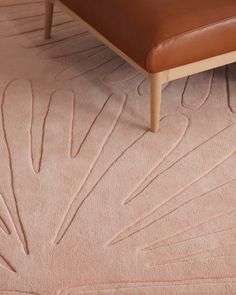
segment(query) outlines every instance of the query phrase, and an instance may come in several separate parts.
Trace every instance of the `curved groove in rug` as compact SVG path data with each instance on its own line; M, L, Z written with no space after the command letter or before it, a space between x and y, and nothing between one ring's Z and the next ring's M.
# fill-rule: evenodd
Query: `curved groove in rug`
M44 60L53 59L57 59L59 58L71 56L88 51L92 49L99 48L104 46L101 42L93 38L88 34L84 34L77 38L73 37L73 38L63 41L62 41L58 44L54 44L47 48L40 51L37 56ZM80 39L80 42L76 42L79 41L76 39Z
M103 81L104 82L110 84L117 84L129 81L133 79L139 75L139 74L136 70L126 63L127 62L122 61L122 63L109 73L102 79Z
M11 37L18 36L26 34L38 32L43 30L44 26L42 22L40 21L31 21L30 23L18 25L17 27L14 27L1 35L4 37ZM53 25L53 28L67 24L73 22L62 16L60 20L60 18L56 18Z
M226 77L227 89L228 103L228 107L231 112L235 114L236 112L236 74L236 68L235 64L230 65L226 66Z
M193 75L188 77L182 94L182 98L181 103L182 107L192 110L197 110L201 108L206 102L210 95L214 76L214 70L210 70L212 71L208 71ZM201 87L198 86L201 85Z
M186 155L161 174L159 176L156 180L152 182L152 186L159 184L159 192L155 192L155 197L158 193L161 199L159 201L159 205L154 207L150 212L140 218L140 219L128 226L118 234L114 236L109 244L112 245L124 240L138 232L145 229L155 222L160 216L156 217L158 209L166 203L175 198L182 192L227 160L230 156L236 152L236 140L235 135L236 129L236 125L234 124L224 129ZM181 173L186 176L181 178L174 185L166 187L166 179L169 179L170 175L177 174ZM214 153L209 155L209 151L214 150ZM192 158L195 158L194 163L192 162ZM190 161L193 165L188 165ZM139 193L139 199L142 197ZM142 204L138 204L137 207ZM150 185L148 187L150 190ZM224 144L220 143L224 142ZM156 203L156 196L155 201Z
M75 64L71 67L70 68L65 70L57 75L56 78L59 81L69 81L79 77L82 75L88 74L88 73L96 70L105 65L109 63L115 59L118 58L113 52L108 49L102 47L104 46L99 46L97 48L102 48L99 52L97 52L89 57L82 60ZM95 47L91 48L94 49ZM89 50L84 51L85 52Z
M179 135L177 131L175 135L179 136L178 141L177 139L175 143L173 146L169 147L167 145L166 149L166 153L165 157L162 158L161 162L157 163L157 165L151 170L150 171L142 181L135 187L133 189L128 196L127 195L124 201L123 200L123 205L127 205L135 199L138 195L134 193L138 190L138 189L149 177L163 162L180 144L185 136L187 131L189 127L189 118L184 129L179 131L181 131L181 133ZM160 119L163 120L164 118Z
M131 291L133 295L146 294L144 295L159 294L167 294L171 295L178 294L175 292L184 292L184 290L188 292L190 286L194 289L193 291L197 292L200 288L204 293L210 295L207 291L207 288L212 287L211 290L224 291L224 295L232 295L231 289L226 287L232 284L234 290L236 290L236 281L231 278L228 280L213 279L205 280L182 280L169 282L168 280L163 282L159 281L147 282L134 282L106 284L94 285L85 286L73 287L58 291L57 295L85 295L89 294L94 295L98 294L105 295L111 294L112 295L119 295L117 294L127 295L131 294ZM196 294L195 292L190 294ZM205 289L207 293L204 292Z
M117 107L114 117L111 118L112 122L108 121L108 125L107 128L104 128L106 135L102 134L103 139L99 148L98 153L96 152L92 161L92 165L89 168L77 192L73 198L62 220L59 228L54 239L53 243L59 244L62 239L65 235L72 223L78 211L81 207L84 201L81 202L79 199L79 193L83 187L92 171L94 166L98 160L106 144L114 131L121 116L125 107L127 99L127 95L126 94L120 102L120 107L117 111ZM99 125L99 121L102 120L103 112L105 115L105 106L107 109L107 102L111 101L110 104L113 104L113 100L110 100L110 96L105 103L101 111L95 120L92 124L93 128L91 128L89 132L86 136L85 140L80 148L80 153L85 144L85 143L89 142L89 137L95 129L95 123L97 122Z
M4 268L6 270L11 272L16 273L16 270L14 268L6 258L0 254L0 266Z
M213 194L226 187L226 186L231 184L235 182L235 180L231 180L216 187L194 198L188 200L182 203L177 207L165 214L160 216L156 221L159 221L167 217L171 214L179 210L188 205L191 205L191 203L197 202L203 198L209 196L207 195ZM160 243L161 242L170 240L169 239L167 236L164 240L162 239L154 242L142 248L141 250L145 251L154 250L158 248L159 248ZM224 215L225 212L224 212L212 218L214 218L214 219L219 217L220 216ZM172 235L169 237L173 237ZM160 247L164 247L162 246L164 245L160 246Z
M0 228L4 234L10 235L11 233L6 223L2 217L0 215Z
M2 122L4 139L7 150L10 171L11 187L12 196L14 204L14 208L10 208L7 204L7 203L3 195L2 196L3 198L9 213L12 221L16 230L18 237L23 248L25 252L28 256L29 252L26 236L20 216L18 207L17 198L15 193L14 184L13 168L12 161L12 157L10 147L8 141L6 126L5 121L4 105L7 98L7 92L10 87L17 81L20 79L16 79L8 83L4 90L2 102L1 106L1 110Z

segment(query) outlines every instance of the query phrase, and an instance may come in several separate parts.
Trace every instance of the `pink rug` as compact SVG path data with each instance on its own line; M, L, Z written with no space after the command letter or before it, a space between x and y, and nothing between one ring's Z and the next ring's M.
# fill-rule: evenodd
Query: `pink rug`
M166 85L163 96L161 131L157 136L149 132L149 106L148 81L102 44L57 9L55 16L52 40L43 41L43 0L0 0L0 98L1 102L0 123L0 295L23 295L27 294L64 295L219 295L236 294L236 65L232 65L179 80Z

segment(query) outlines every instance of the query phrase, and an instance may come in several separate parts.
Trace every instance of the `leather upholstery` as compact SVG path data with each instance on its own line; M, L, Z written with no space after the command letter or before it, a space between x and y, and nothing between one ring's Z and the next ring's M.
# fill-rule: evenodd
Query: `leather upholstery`
M63 3L75 12L84 20L142 67L149 72L158 72L204 59L232 51L236 50L236 0L60 0Z

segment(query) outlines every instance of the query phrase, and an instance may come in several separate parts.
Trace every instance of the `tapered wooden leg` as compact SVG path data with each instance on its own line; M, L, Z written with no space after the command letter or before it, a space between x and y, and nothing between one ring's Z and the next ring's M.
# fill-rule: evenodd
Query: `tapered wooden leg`
M160 73L156 73L154 74L150 74L151 90L151 131L155 133L156 131L157 133L159 129L160 117L161 99L162 87L162 78Z
M45 0L45 39L50 39L51 37L51 31L53 18L53 14L54 2L51 0Z

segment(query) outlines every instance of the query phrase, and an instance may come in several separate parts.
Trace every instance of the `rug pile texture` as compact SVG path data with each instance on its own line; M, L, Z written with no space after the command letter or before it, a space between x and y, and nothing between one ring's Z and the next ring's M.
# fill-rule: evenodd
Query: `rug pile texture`
M159 135L149 132L149 82L115 54L68 17L56 8L52 40L43 41L43 24L44 4L42 0L0 0L0 239L0 295L169 295L220 295L236 294L236 64L209 71L169 83L163 89L161 129Z

